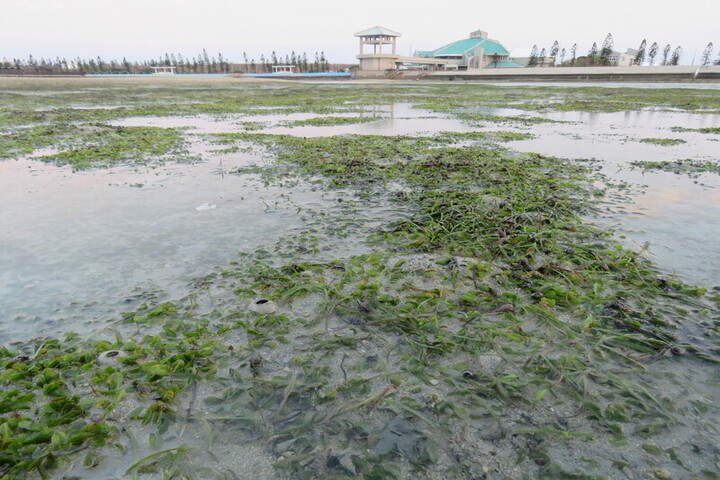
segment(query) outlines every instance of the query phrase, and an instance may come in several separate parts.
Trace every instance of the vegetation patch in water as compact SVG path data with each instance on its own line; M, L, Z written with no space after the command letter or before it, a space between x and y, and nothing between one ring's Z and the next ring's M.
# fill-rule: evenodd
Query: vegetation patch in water
M500 141L504 142L524 140L535 138L533 134L523 132L501 131L485 131L481 132L443 132L435 136L434 138L451 143L455 143L467 141L472 141L476 142L480 141L491 142Z
M51 125L47 126L36 126L17 130L10 133L0 133L0 159L14 158L30 154L39 149L54 146L64 139L77 135L77 128L69 125Z
M672 127L671 131L678 132L697 132L707 134L720 134L720 127L710 127L696 128L676 127Z
M377 120L382 117L351 117L328 116L324 117L315 117L307 119L288 122L287 126L293 127L298 126L327 126L346 125L364 123L372 122Z
M688 159L669 161L637 161L631 162L631 166L645 170L654 170L665 171L680 174L694 174L706 172L720 174L720 166L717 162Z
M20 129L10 133L0 134L0 159L30 155L43 148L51 147L58 152L37 156L39 160L61 166L70 165L75 171L93 167L108 167L119 164L145 164L166 161L189 161L193 159L186 150L186 142L183 131L179 129L152 127L131 127L113 126L95 123L91 124L71 125L63 124L55 126L43 125Z
M638 141L645 143L658 145L665 146L673 146L683 144L687 142L683 139L665 138L643 138Z
M151 127L115 127L104 125L91 126L91 131L65 144L65 149L57 153L39 157L40 160L58 165L69 165L75 170L81 170L94 167L108 167L118 164L143 164L163 162L167 160L176 161L188 161L192 160L185 146L186 144L182 131L178 129Z
M459 118L467 121L478 122L505 123L511 122L514 123L519 123L525 125L548 123L565 123L565 122L541 117L529 116L505 116L486 114L479 114L461 113L456 115Z

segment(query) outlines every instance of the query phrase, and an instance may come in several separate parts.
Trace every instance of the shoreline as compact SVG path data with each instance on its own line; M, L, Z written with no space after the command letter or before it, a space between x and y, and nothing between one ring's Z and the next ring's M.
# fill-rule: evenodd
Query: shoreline
M226 80L252 82L281 81L361 81L376 80L393 82L402 81L458 81L491 81L500 83L517 81L524 82L552 82L593 83L598 82L695 83L714 83L720 81L720 65L708 66L663 66L641 67L566 67L486 69L459 71L398 70L369 72L355 72L350 76L340 75L333 71L328 74L307 75L241 74L234 73L224 74L187 74L165 75L141 74L90 74L61 74L57 75L37 74L0 74L0 78L11 78L34 79L39 78L62 79L78 78L89 79L110 79L164 81L178 82L184 80L195 81L199 80L220 81Z

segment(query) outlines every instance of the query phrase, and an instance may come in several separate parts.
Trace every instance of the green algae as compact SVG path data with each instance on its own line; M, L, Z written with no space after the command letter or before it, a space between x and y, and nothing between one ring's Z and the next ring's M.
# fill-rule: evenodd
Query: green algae
M517 123L525 125L530 125L548 123L566 123L564 122L541 117L533 116L506 116L486 114L480 114L462 113L457 115L457 117L463 120L471 122L511 123Z
M331 116L329 117L315 117L303 120L296 120L288 123L287 125L291 127L302 126L323 126L346 125L364 123L372 122L377 120L381 117L343 117Z
M70 165L75 171L93 167L107 167L118 164L139 164L158 163L166 160L177 162L188 161L192 160L187 150L184 136L180 130L176 129L153 127L112 127L100 126L99 130L81 137L77 143L72 143L58 153L40 156L40 160L58 165Z
M686 159L681 160L667 161L637 161L631 162L631 166L647 171L664 171L679 174L696 174L705 172L712 173L716 173L720 174L720 166L717 162L700 160Z
M182 130L156 127L124 127L93 123L78 125L36 126L0 135L0 159L36 154L39 160L61 166L67 165L78 171L93 167L107 167L119 164L145 164L167 160L178 161L188 161L192 159L188 153L184 136ZM53 149L53 153L45 153L40 149Z
M614 89L583 86L573 87L547 87L487 85L379 84L352 88L345 84L320 84L310 86L293 84L269 85L243 83L229 78L215 83L178 85L148 82L128 82L121 79L105 79L102 85L82 79L66 79L61 82L43 79L30 79L20 83L7 78L0 82L0 128L41 123L48 124L83 122L103 122L130 117L216 115L255 115L271 113L292 113L309 112L327 114L362 112L367 106L386 105L409 101L418 107L443 112L466 112L469 105L491 108L510 108L529 111L586 111L609 112L636 110L647 108L705 113L720 110L720 103L712 90L694 89L648 89L630 88ZM500 121L539 122L538 117L510 117ZM60 83L66 86L61 90L52 87Z
M720 134L720 127L710 127L696 128L676 127L672 127L672 132L697 132L707 134Z
M666 138L642 138L638 141L645 143L663 146L674 146L683 144L687 143L684 139Z

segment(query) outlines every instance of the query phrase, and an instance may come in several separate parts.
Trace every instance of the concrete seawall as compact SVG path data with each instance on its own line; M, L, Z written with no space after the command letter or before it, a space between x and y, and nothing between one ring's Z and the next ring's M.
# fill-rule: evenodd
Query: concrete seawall
M417 71L405 70L392 78L414 79L418 78L429 80L482 80L505 81L626 81L630 82L677 81L720 81L720 66L669 66L639 67L558 67L536 68L504 68L461 71Z

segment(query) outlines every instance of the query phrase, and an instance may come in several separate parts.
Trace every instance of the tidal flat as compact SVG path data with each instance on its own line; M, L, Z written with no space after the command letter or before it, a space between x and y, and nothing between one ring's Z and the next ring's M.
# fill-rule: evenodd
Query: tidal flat
M720 248L715 241L720 220L717 132L720 127L720 97L714 89L409 83L296 83L184 78L0 79L0 478L113 479L386 479L718 479L720 411Z

